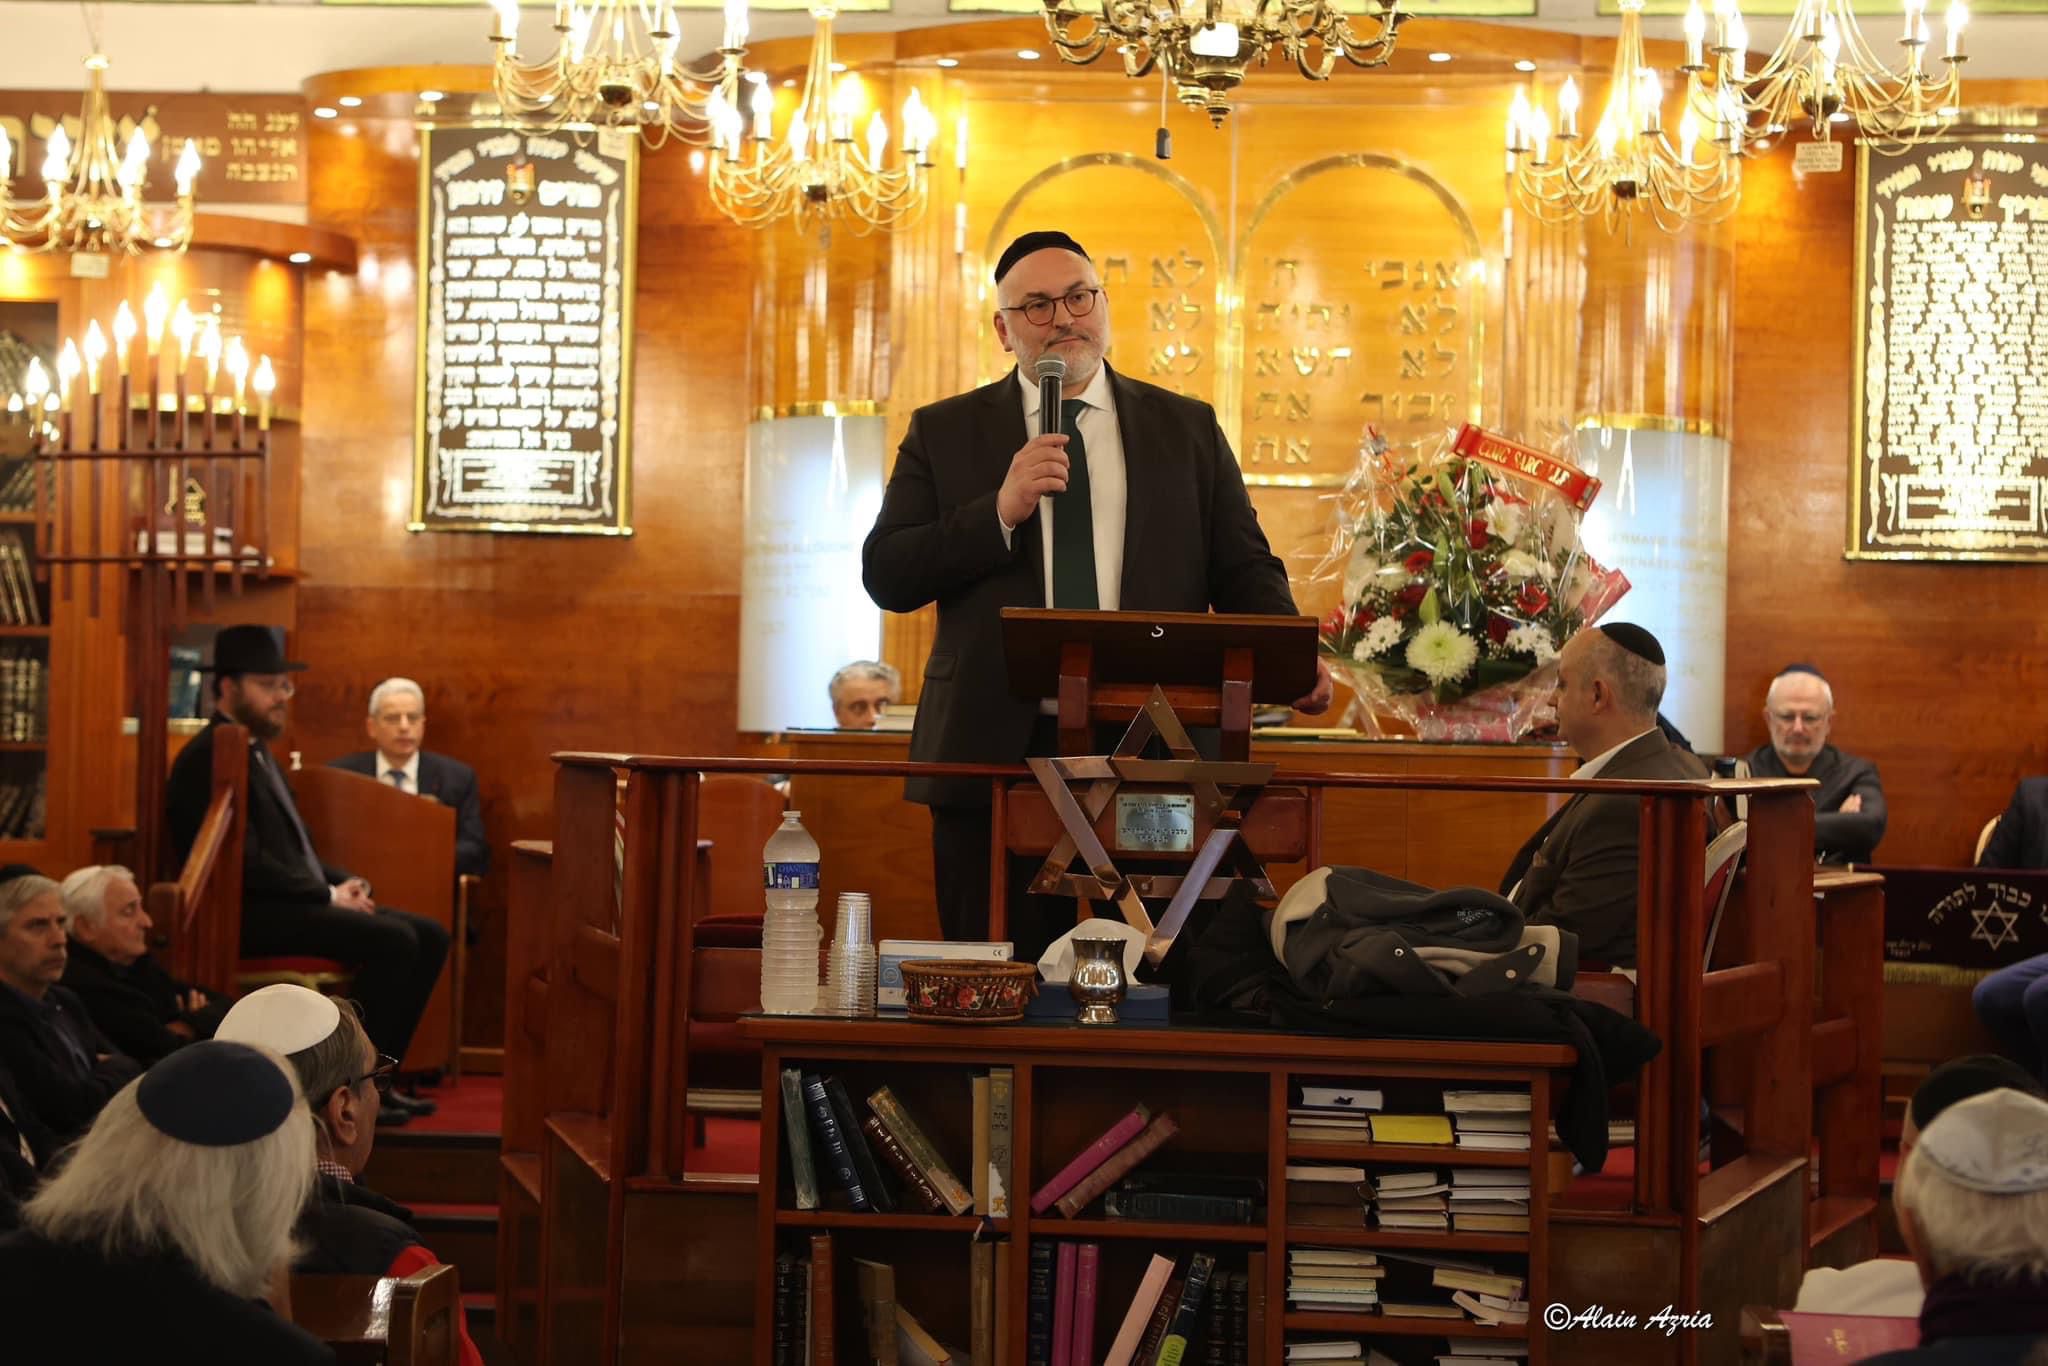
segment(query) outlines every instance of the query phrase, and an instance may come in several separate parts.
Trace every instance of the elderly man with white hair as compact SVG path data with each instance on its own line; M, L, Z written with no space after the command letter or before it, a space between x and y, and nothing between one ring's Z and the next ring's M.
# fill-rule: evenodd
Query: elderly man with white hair
M477 775L472 767L456 759L422 749L427 724L423 686L406 677L391 677L371 691L365 730L375 747L334 759L332 766L378 779L413 795L430 798L455 809L457 816L457 873L482 876L489 869L490 849L481 814Z
M2017 1366L2048 1358L2048 1101L2013 1089L1996 1089L1949 1106L1928 1127L1902 1165L1893 1193L1900 1229L1927 1291L1920 1313L1920 1346L1867 1359L1883 1366Z
M0 1339L7 1360L41 1366L102 1366L106 1363L262 1363L266 1366L316 1366L336 1360L331 1349L272 1308L286 1293L295 1226L314 1181L314 1125L294 1077L274 1055L244 1045L208 1041L180 1051L114 1096L67 1162L23 1209L23 1229L0 1239Z
M211 1038L229 1003L172 977L149 953L148 934L153 925L134 875L124 867L97 864L73 871L62 883L61 892L70 940L62 984L80 998L94 1022L119 1051L148 1066L195 1039Z
M1820 784L1816 792L1815 855L1821 862L1858 863L1870 861L1886 827L1886 805L1877 769L1873 762L1841 751L1828 742L1836 710L1832 686L1814 665L1799 663L1786 666L1770 683L1763 712L1771 740L1745 757L1748 773L1759 778L1812 778Z

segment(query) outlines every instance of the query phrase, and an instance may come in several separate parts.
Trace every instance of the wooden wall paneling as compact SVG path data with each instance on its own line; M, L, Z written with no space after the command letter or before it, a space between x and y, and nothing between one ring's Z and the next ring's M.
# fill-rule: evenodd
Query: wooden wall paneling
M2048 618L2039 610L2048 571L2037 565L1845 561L1853 353L1854 148L1838 174L1794 175L1790 156L1774 155L1746 162L1742 205L1734 224L1740 286L1734 293L1736 348L1733 401L1738 423L1731 460L1725 740L1737 752L1768 742L1761 709L1769 678L1790 661L1810 661L1830 676L1837 706L1832 742L1876 762L1885 784L1889 820L1879 859L1898 864L1966 864L1982 822L2003 810L2018 779L2048 769ZM1969 105L2048 106L2048 80L1973 83Z

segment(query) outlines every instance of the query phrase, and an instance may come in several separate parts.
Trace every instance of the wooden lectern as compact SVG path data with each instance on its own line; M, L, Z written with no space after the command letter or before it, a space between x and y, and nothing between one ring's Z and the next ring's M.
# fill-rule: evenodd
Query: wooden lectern
M1016 697L1058 699L1059 758L1030 758L1035 784L1015 786L1004 804L1006 845L1012 853L1047 856L1031 890L1078 898L1084 915L1097 900L1114 903L1126 921L1150 936L1145 957L1157 965L1198 900L1220 898L1239 880L1267 899L1275 895L1262 861L1303 859L1310 820L1305 793L1266 787L1273 766L1248 762L1254 700L1291 701L1313 690L1317 623L1308 617L1080 612L1009 608L1002 612L1010 682ZM1221 728L1220 760L1202 759L1185 729L1187 722ZM1089 757L1096 722L1130 723L1112 755ZM1171 900L1156 926L1143 901L1147 896ZM1140 757L1155 737L1168 748L1168 760ZM1137 876L1119 871L1117 859L1147 868ZM1078 854L1086 871L1071 870Z

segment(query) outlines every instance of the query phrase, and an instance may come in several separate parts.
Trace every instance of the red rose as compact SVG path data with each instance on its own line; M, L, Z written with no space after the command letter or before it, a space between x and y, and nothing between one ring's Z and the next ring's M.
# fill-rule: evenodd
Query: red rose
M1470 524L1468 530L1468 542L1472 550L1483 550L1491 538L1491 534L1484 519L1474 519Z
M1403 562L1405 570L1411 575L1419 575L1427 571L1433 563L1434 555L1432 550L1424 549L1411 553Z
M1416 584L1405 587L1396 594L1394 600L1396 606L1411 609L1419 605L1428 592L1427 586Z
M1487 633L1491 641L1496 644L1502 644L1513 628L1513 623L1508 619L1496 614L1490 616L1487 626Z
M1345 628L1346 619L1344 611L1341 607L1333 610L1324 620L1321 629L1323 636L1333 639L1341 634Z
M1360 604L1353 613L1351 623L1353 630L1362 630L1371 625L1377 615L1371 607L1365 604Z
M1550 603L1550 599L1546 590L1539 583L1529 582L1520 590L1516 601L1518 606L1525 616L1535 617L1546 610Z

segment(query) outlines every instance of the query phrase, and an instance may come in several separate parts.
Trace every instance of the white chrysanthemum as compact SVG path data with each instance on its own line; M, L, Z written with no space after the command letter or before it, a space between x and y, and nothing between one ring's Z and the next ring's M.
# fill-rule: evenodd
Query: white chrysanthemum
M1521 550L1510 550L1501 559L1502 570L1511 578L1519 580L1531 580L1540 579L1547 582L1554 578L1556 572L1554 566L1540 557Z
M1503 647L1510 652L1532 654L1539 666L1550 662L1556 658L1557 651L1550 632L1541 626L1533 625L1516 626L1503 640Z
M1477 644L1450 622L1437 622L1423 627L1408 644L1405 657L1409 666L1422 673L1434 683L1443 684L1461 679L1475 664L1478 654Z
M1353 657L1356 662L1363 663L1383 653L1400 640L1402 629L1399 621L1390 617L1381 617L1370 624L1361 638L1354 647Z
M1488 502L1483 514L1490 532L1511 543L1518 541L1525 528L1525 515L1521 506L1495 499Z

